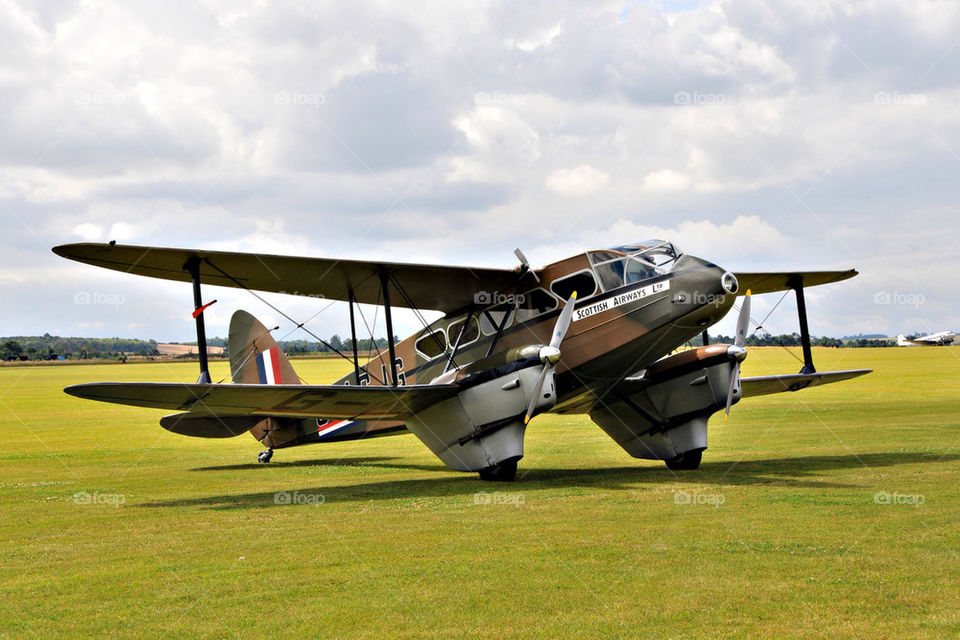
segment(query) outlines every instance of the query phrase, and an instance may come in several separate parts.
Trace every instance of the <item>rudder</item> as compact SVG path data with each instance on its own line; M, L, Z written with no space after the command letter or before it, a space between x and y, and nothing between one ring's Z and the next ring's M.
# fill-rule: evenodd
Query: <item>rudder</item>
M299 384L300 380L289 361L265 326L249 313L238 309L232 316L229 330L228 345L233 383L258 384Z

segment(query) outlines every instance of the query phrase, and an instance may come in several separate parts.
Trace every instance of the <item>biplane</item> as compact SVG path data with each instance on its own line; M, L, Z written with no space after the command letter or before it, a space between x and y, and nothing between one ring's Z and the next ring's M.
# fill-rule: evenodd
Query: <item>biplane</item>
M200 367L196 383L132 383L100 382L70 386L64 391L80 398L176 411L159 421L170 432L204 438L232 437L249 432L264 446L258 460L269 463L275 449L411 432L451 469L478 473L484 480L513 480L524 451L524 435L530 420L540 413L585 414L632 457L664 461L672 470L696 470L707 447L708 418L748 396L795 391L865 375L870 370L816 371L812 356L803 289L852 278L857 271L734 273L681 250L671 242L657 240L583 252L535 270L518 248L515 268L481 268L284 256L94 243L66 244L52 250L61 257L137 275L192 283ZM202 285L320 297L346 303L350 317L353 372L329 385L303 384L266 326L240 309L231 318L228 341L232 383L212 383L207 360ZM800 373L757 377L740 377L750 325L750 295L792 290L796 296L804 363ZM363 363L358 356L355 310L366 303L383 309L388 339L386 347ZM393 308L440 311L441 319L423 323L423 329L397 343L393 338ZM731 310L742 296L734 344L710 344L708 330ZM701 334L703 346L675 351Z

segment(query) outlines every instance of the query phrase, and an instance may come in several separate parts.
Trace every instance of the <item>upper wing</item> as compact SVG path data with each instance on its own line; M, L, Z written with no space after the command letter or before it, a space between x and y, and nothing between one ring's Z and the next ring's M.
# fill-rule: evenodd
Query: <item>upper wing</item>
M855 269L841 271L780 272L751 272L735 273L741 294L749 290L754 294L760 294L787 290L793 288L793 284L796 280L804 287L816 286L846 280L859 274Z
M742 392L743 397L757 396L790 391L796 391L814 386L847 380L864 375L873 371L868 369L860 369L856 370L850 370L823 372L808 374L792 374L741 378Z
M395 288L391 306L438 310L447 313L461 309L474 302L477 293L507 290L516 284L520 275L516 270L300 257L94 243L76 243L54 247L52 251L63 257L97 266L144 276L190 282L192 277L184 267L189 260L198 259L201 283L266 291L347 300L351 291L356 302L382 305L381 272L389 275Z
M330 385L185 384L173 383L120 383L106 382L74 385L63 389L67 393L82 398L128 405L184 411L189 411L191 415L248 416L360 419L376 420L385 419L402 420L433 403L455 396L459 387L455 385L418 385L394 387Z

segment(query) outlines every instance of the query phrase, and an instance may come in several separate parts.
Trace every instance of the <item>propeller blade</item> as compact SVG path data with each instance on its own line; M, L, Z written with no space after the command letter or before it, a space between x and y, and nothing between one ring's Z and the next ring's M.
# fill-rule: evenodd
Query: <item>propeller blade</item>
M748 289L741 307L740 314L738 318L734 346L744 350L746 339L749 328L751 304L751 291ZM725 422L728 419L737 382L740 376L740 361L746 355L745 352L741 352L738 359L732 366L730 383L726 403L724 418Z
M575 308L575 301L578 293L574 291L566 303L564 308L558 318L554 328L553 335L549 346L558 349L571 323L573 312Z
M751 291L748 289L741 307L736 329L735 346L744 347L749 329L751 302Z
M571 323L577 294L575 290L568 299L555 324L551 341L549 345L541 348L540 357L542 364L542 370L530 399L527 412L524 420L524 424L528 423L532 417L537 403L538 403L544 382L547 376L554 368L560 356L559 348ZM518 251L518 256L523 254Z
M522 272L531 272L538 283L540 282L540 278L531 268L529 262L524 254L519 247L514 250L515 257L517 257L523 268Z
M732 367L730 384L729 386L724 417L724 422L728 419L736 386L737 381L740 375L740 363L736 362Z
M529 423L536 405L539 400L543 385L543 384L551 366L545 363L535 386L534 391L531 395L531 399L524 420L525 425Z

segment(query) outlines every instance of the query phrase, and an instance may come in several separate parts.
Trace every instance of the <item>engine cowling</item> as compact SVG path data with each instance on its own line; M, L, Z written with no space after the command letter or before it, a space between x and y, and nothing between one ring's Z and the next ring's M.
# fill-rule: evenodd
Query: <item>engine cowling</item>
M712 414L725 408L731 377L738 375L731 363L742 358L742 349L728 345L718 344L685 351L662 359L637 375L623 380L602 396L590 411L590 418L632 456L637 458L672 461L707 448L707 421ZM733 402L740 400L741 390L737 379L734 389Z
M452 371L438 378L434 382L455 382L462 387L457 396L428 407L406 421L407 427L436 455L452 469L464 471L479 471L522 458L526 424L524 419L544 367L539 355L542 345L530 345L475 362L458 371ZM549 410L556 402L553 371L549 369L535 403L536 412Z

